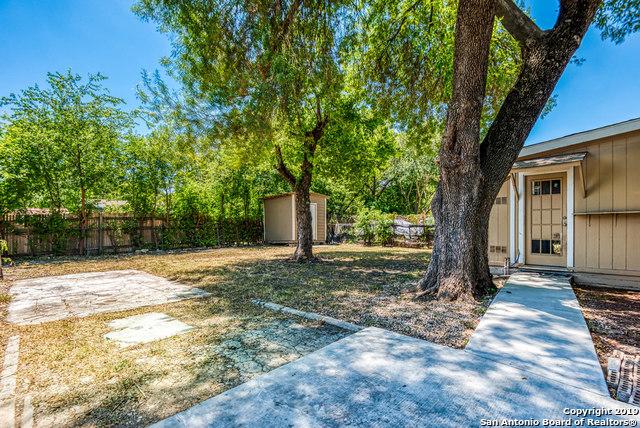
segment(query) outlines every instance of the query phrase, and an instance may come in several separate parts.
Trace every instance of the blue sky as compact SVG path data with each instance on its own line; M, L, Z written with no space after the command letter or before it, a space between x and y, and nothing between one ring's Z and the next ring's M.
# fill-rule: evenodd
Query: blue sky
M568 66L556 87L557 105L545 118L539 119L527 142L534 143L580 131L630 119L640 116L640 34L630 35L623 44L617 45L608 40L602 41L598 29L590 28L577 53L578 57L586 59L584 63L579 66L572 64ZM557 14L557 0L528 0L532 15L538 24L544 29L550 28L554 25Z
M31 85L45 82L47 72L71 70L82 75L100 72L109 78L105 83L113 95L123 98L131 109L137 105L135 86L141 81L141 70L145 68L151 71L159 67L159 59L170 54L171 48L166 36L157 32L153 24L144 22L131 12L132 0L0 0L0 56L3 60L0 66L0 95L6 95Z
M156 70L160 57L170 54L170 46L166 36L158 33L153 24L143 22L130 12L132 0L0 0L0 56L3 60L0 67L0 95L6 95L36 83L43 83L47 71L63 71L69 68L80 74L99 71L110 78L106 83L113 95L124 98L130 108L136 106L135 88L139 81L142 68ZM528 144L640 116L640 35L632 35L621 46L601 40L598 30L591 28L577 54L586 60L582 66L570 65L556 87L557 105L551 113L537 123L529 138ZM553 25L557 11L557 0L530 0L532 15L544 29Z

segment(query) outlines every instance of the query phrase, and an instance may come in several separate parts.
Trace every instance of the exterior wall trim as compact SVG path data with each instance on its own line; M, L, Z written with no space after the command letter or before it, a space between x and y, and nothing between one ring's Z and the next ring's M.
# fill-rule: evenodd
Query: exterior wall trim
M515 181L512 179L510 179L509 192L509 245L510 257L511 263L517 263L516 238L516 197L517 191Z
M525 237L525 198L526 194L525 190L525 177L524 173L518 173L518 252L519 252L517 260L518 263L523 264L526 262L525 257L525 244L526 246Z
M575 197L574 174L575 168L572 166L568 168L566 175L567 177L567 236L567 268L574 268L574 205Z
M265 212L266 208L264 200L262 200L262 217L263 223L262 221L263 227L263 242L266 243L267 239L266 240L267 229L266 220L266 216Z
M297 225L296 208L295 193L291 193L292 209L292 232L291 239L292 241L296 241L296 231Z
M621 134L640 130L640 117L626 121L609 125L594 129L577 133L535 144L523 147L518 157L529 156L556 149L563 148L603 138L607 138Z

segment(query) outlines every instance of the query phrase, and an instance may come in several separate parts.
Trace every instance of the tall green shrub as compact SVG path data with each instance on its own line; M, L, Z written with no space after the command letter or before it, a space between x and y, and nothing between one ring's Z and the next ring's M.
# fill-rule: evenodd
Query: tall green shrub
M374 222L379 215L379 211L368 208L364 208L359 211L354 225L356 238L361 240L365 245L370 246L374 242L375 236Z
M375 240L376 244L383 245L390 245L393 241L394 234L393 227L393 219L390 215L386 215L381 213L374 223L374 230Z

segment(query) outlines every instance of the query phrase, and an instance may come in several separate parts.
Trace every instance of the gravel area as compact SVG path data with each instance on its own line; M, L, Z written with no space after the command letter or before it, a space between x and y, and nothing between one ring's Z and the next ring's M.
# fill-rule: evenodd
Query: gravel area
M581 286L573 287L588 325L601 365L606 377L607 360L616 349L628 355L640 355L640 292Z

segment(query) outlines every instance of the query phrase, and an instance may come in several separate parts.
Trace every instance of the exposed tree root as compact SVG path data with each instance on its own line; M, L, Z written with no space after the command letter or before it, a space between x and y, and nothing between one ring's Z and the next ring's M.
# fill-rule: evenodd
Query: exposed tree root
M293 256L288 259L292 261L299 263L317 263L322 261L322 259L318 257L314 256L309 257L304 255L298 255L294 254Z

